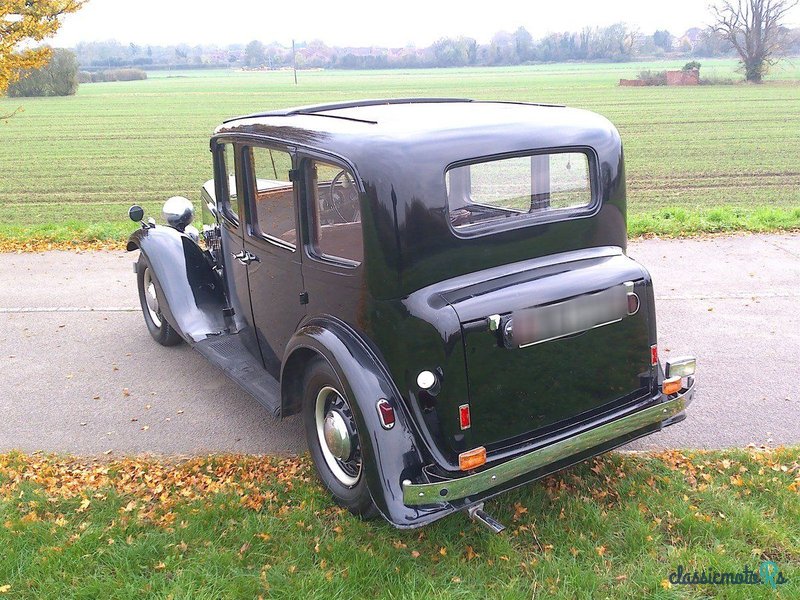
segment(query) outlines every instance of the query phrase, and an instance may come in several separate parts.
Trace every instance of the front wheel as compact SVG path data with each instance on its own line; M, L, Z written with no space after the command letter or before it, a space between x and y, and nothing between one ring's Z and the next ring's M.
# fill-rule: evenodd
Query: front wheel
M332 495L336 503L363 518L373 518L378 514L368 489L364 472L364 459L355 418L338 378L328 363L320 358L309 364L304 380L303 415L308 446L320 480Z
M140 302L147 328L154 340L164 346L173 346L178 344L182 341L181 337L163 316L156 291L159 284L146 257L142 253L137 264L137 279Z

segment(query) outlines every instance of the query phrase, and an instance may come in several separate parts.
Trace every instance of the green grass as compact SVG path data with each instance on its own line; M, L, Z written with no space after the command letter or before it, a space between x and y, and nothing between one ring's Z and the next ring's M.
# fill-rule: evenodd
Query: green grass
M175 463L131 459L105 464L77 459L0 454L0 589L15 598L255 598L260 596L286 598L686 598L797 598L800 592L800 448L765 451L669 452L657 455L607 455L492 500L486 508L509 527L503 535L494 535L457 514L420 530L398 531L382 521L362 522L334 506L316 482L307 459L281 461L255 457L216 456ZM764 585L668 585L669 575L680 565L689 570L739 572L746 566L756 570L763 559L775 561L788 581L775 592Z
M644 68L659 69L682 66L676 63L569 64L500 68L479 68L390 71L302 71L296 87L289 72L184 71L151 73L147 81L84 84L74 98L0 99L0 115L22 104L25 110L0 125L0 205L4 207L0 239L118 239L131 229L125 218L127 205L137 201L156 217L164 198L178 194L197 199L200 185L212 176L207 138L223 118L269 108L367 97L449 96L562 103L600 112L617 125L625 143L631 233L679 234L723 230L768 230L800 228L800 171L797 158L800 153L800 64L797 58L779 65L765 85L631 88L617 87L619 77L629 77ZM734 61L703 61L703 75L725 77L734 75Z

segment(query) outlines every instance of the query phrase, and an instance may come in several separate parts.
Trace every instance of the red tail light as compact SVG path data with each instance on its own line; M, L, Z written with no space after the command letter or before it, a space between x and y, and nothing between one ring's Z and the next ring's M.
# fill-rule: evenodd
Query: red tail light
M377 404L378 412L382 427L387 430L392 428L395 423L395 416L393 408L386 399L380 399Z
M652 345L650 349L651 359L651 366L656 366L658 363L658 354L657 345Z
M471 424L470 408L468 404L464 404L459 406L459 417L461 431L470 428Z

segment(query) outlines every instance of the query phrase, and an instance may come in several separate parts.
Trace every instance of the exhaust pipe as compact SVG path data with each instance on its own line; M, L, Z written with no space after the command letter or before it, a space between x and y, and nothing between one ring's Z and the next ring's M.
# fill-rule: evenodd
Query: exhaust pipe
M474 521L482 524L497 534L501 533L506 527L496 520L484 511L484 503L479 503L467 509L467 513L470 519Z

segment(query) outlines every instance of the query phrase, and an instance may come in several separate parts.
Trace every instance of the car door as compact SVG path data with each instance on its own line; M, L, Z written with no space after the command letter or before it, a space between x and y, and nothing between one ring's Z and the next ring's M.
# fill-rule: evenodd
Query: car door
M243 257L236 262L246 263L253 319L265 368L278 379L285 347L305 314L305 298L301 266L297 202L297 186L294 180L294 148L276 146L247 145L241 155L244 163L246 212L243 240Z
M244 187L242 146L231 141L220 140L214 148L215 191L217 199L217 214L220 231L221 258L223 262L225 281L237 331L240 339L254 357L261 359L261 352L253 323L247 270L236 257L242 255L244 250L244 230L245 200L240 192Z

